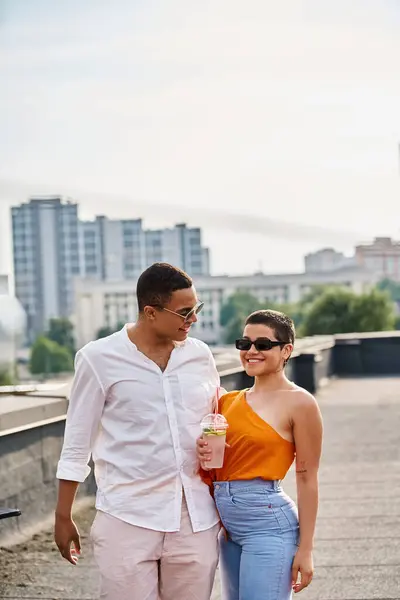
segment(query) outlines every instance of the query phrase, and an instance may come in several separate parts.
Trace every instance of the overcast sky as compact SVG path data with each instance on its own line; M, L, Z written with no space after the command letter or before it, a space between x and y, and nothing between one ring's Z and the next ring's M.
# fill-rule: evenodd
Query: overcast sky
M328 243L349 252L353 242L367 240L375 235L400 236L400 193L398 143L400 138L400 4L395 0L202 0L112 0L1 0L0 9L0 272L10 270L9 206L26 200L29 193L66 193L80 201L82 217L92 217L96 212L115 217L143 217L147 226L169 226L179 219L203 226L205 242L211 246L213 272L246 273L260 268L272 272L301 270L303 254Z

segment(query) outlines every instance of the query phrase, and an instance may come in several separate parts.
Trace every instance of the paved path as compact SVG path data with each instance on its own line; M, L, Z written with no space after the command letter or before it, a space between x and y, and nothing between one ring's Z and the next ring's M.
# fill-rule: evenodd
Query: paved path
M321 472L321 498L315 555L316 573L312 586L299 596L303 600L400 600L400 379L343 380L333 381L317 395L324 415L325 429L324 457ZM27 543L0 553L0 598L35 600L96 600L96 571L91 558L87 534L93 515L93 511L87 511L79 516L83 540L84 555L78 568L71 567L60 559L51 541L51 533L44 532ZM288 476L286 491L294 493L293 473ZM218 581L213 600L220 600Z

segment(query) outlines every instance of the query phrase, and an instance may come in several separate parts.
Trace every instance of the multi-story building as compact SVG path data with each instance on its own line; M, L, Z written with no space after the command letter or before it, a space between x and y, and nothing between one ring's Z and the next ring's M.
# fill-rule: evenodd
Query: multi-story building
M261 274L237 277L223 276L196 276L195 283L198 295L205 305L198 322L192 329L193 335L210 344L221 345L222 333L220 322L220 313L223 303L236 291L248 291L268 306L268 302L279 304L297 302L317 285L336 285L346 287L357 293L362 293L376 284L378 279L374 274L361 268L353 267L326 272L273 275ZM78 345L81 346L95 338L99 329L105 326L115 328L118 323L131 322L137 318L136 288L135 281L122 281L116 282L77 280L75 288L75 308L74 319Z
M13 257L15 280L15 295L20 301L27 314L29 341L46 329L50 318L70 315L72 310L72 278L80 274L80 258L78 236L78 209L77 204L59 197L37 197L24 204L12 208Z
M154 231L144 231L141 219L111 220L104 216L98 216L92 221L78 221L78 204L57 197L39 197L12 208L15 291L28 316L28 341L46 330L49 319L55 317L70 316L72 311L72 280L76 277L105 281L136 280L142 271L154 262L169 262L186 270L193 276L206 275L210 272L208 250L201 245L201 229L189 228L184 224L177 225L173 228Z
M9 294L7 276L0 275L0 377L5 373L11 374L11 371L15 366L17 359L17 352L25 340L26 330L26 315L19 301L13 296Z
M304 259L305 272L310 273L314 273L332 271L338 269L342 269L346 267L355 266L356 262L355 257L348 257L332 248L325 248L306 255Z
M400 281L400 242L387 237L378 237L370 244L357 245L355 253L357 264L378 274L382 278L388 278L396 281Z
M80 223L80 237L82 276L108 281L126 279L136 279L145 268L155 262L167 262L183 269L195 276L209 274L209 262L208 249L201 246L201 230L197 228L187 228L185 224L180 224L171 229L149 230L144 230L140 219L136 220L111 220L103 216L99 216L93 221L84 221Z
M136 279L146 266L145 245L145 236L141 220L111 220L103 216L99 216L93 221L80 221L81 272L84 277L106 280Z
M210 270L208 249L202 246L201 233L201 228L189 228L184 224L177 224L174 228L170 229L150 230L145 231L146 259L147 266L155 262L167 262L176 266L186 271L192 276L205 275L209 275Z
M178 237L175 229L162 229L158 230L146 230L145 233L146 259L146 264L150 265L156 262L167 262L181 268L183 267L181 257L181 250Z

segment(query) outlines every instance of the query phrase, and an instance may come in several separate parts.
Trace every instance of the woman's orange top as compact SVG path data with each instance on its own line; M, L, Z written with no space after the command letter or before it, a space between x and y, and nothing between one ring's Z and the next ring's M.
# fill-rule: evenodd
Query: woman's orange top
M222 469L205 470L201 469L201 474L204 481L210 485L214 481L249 480L259 478L266 480L282 480L286 475L295 457L295 447L293 443L285 439L270 425L255 412L246 401L245 390L227 393L220 398L219 412L224 415L228 422L226 443L230 446L225 448L224 463Z

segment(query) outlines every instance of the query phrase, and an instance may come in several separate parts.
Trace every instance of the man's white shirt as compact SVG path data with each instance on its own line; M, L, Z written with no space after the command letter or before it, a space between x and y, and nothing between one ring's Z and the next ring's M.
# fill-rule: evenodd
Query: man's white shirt
M164 532L178 531L180 526L182 498L184 492L194 532L206 530L218 522L218 515L207 485L203 483L198 473L198 462L196 454L196 441L201 432L200 423L202 418L212 410L213 399L220 382L214 359L210 350L203 342L190 337L173 350L168 365L164 372L131 343L126 327L111 336L89 343L76 354L75 375L70 397L63 448L57 471L58 479L83 482L90 473L89 460L92 453L97 487L96 508L133 525Z

